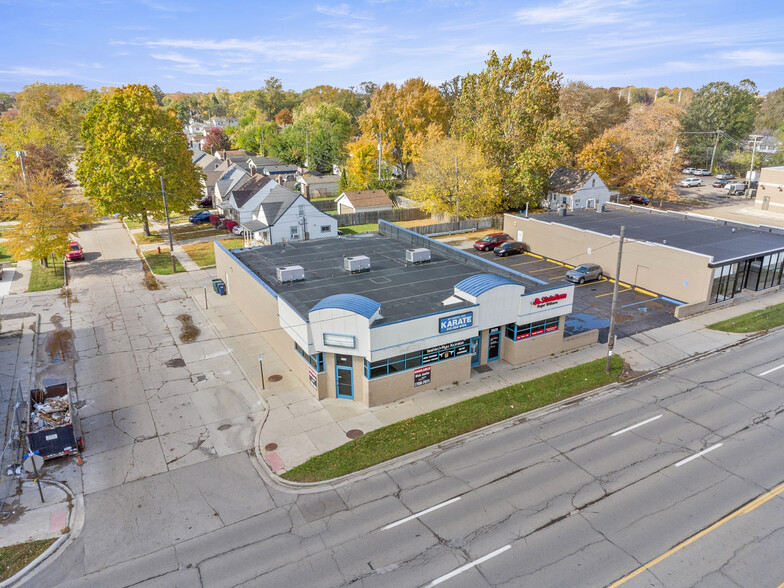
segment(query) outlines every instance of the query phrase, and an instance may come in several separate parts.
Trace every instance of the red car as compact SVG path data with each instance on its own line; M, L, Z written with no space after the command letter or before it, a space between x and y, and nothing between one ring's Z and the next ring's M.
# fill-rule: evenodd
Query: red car
M474 248L479 251L486 251L494 249L503 243L512 240L510 236L504 233L494 233L485 236L474 243Z
M69 246L69 250L66 254L66 260L69 261L80 260L84 260L84 254L82 249L80 245L76 241L72 241Z

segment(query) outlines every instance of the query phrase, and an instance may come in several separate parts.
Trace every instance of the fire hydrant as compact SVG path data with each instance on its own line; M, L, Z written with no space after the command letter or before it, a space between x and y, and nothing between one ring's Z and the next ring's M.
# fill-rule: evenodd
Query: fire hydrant
M159 246L158 245L157 250L158 254L161 254L161 247Z

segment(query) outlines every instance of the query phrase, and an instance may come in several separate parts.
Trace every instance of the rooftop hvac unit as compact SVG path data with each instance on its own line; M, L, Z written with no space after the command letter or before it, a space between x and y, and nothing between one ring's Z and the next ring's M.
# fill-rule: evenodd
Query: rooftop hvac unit
M406 250L406 262L415 264L426 263L431 261L431 253L430 249L426 248L419 248L415 249L410 249Z
M279 282L284 283L304 280L304 267L296 265L294 266L281 267L277 268L277 278Z
M361 272L370 270L370 259L366 256L344 257L344 269L352 273Z

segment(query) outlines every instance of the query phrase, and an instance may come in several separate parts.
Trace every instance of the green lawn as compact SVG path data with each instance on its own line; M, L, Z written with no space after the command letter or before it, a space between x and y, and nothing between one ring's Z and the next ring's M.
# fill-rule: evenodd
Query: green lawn
M192 225L172 228L172 234L175 239L180 240L194 239L203 237L220 236L226 236L228 232L225 230L219 230L215 229L209 224L205 224L203 225Z
M527 382L511 386L470 399L372 431L333 450L317 456L283 474L284 478L295 481L312 482L331 479L357 471L480 428L565 399L616 381L620 376L623 366L621 358L615 355L610 373L605 372L606 359L601 359L574 367Z
M163 243L164 240L159 233L155 232L151 232L151 236L146 236L141 233L137 233L133 235L135 239L138 244L146 244Z
M61 288L64 284L63 265L63 256L57 256L54 262L49 258L49 267L42 266L39 261L32 262L32 269L28 288L28 292L33 292L49 290Z
M355 234L371 232L378 232L378 223L372 223L368 224L356 225L344 227L338 227L344 234Z
M159 275L170 275L173 273L170 253L168 248L161 248L161 253L150 251L143 252L144 255L153 273ZM184 272L185 269L175 257L177 272Z
M57 540L53 538L51 539L33 541L6 547L0 548L0 581L4 581L10 578L25 567L46 550L50 546Z
M745 333L766 330L784 324L784 304L777 304L779 305L770 306L762 310L750 312L727 320L708 325L709 329L739 333Z
M216 263L215 258L213 242L206 242L202 243L196 243L182 246L183 248L195 263L201 267L212 267ZM244 239L226 239L219 242L229 249L236 249L244 247Z
M134 229L142 228L143 227L143 223L139 221L133 220L129 218L124 218L123 221L129 229L133 230Z
M0 263L14 262L14 260L6 248L4 244L0 243Z

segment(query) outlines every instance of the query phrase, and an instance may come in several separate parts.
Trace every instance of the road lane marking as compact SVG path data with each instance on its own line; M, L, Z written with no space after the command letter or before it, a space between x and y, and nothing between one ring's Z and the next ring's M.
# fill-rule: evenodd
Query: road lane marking
M718 443L695 454L676 463L674 467L678 467L685 464L706 454L722 446L724 443Z
M389 524L381 529L386 530L397 526L443 507L460 500L460 497L456 497L449 500L439 504L400 520Z
M616 588L645 571L709 533L737 516L750 512L768 500L784 492L784 483L744 506L736 510L715 523L686 540L655 559L612 584L607 588Z
M512 548L510 544L496 550L474 561L464 565L449 573L434 580L427 585L428 588L440 584L445 581L460 574L461 573L478 565Z
M636 428L644 425L654 421L664 416L660 414L656 416L621 430L617 431L610 436L614 437L626 432L630 431Z
M780 369L784 368L784 364L783 364L759 374L759 378L764 376Z

